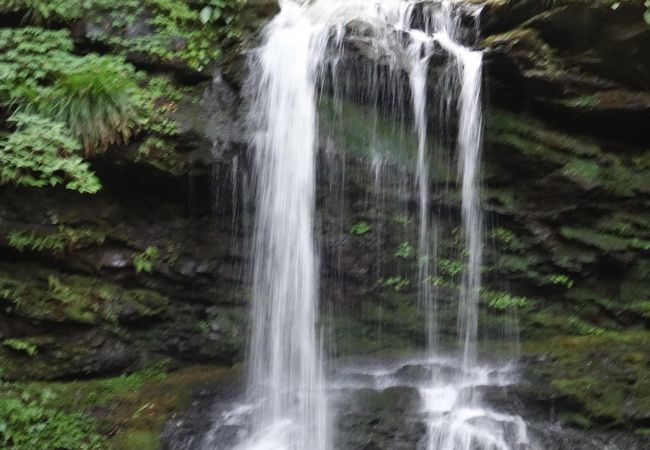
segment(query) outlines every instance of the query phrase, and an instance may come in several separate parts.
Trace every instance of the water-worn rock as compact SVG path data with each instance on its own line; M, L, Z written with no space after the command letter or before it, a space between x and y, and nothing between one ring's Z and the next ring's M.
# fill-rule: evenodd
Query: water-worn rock
M338 432L336 448L348 450L404 450L414 448L426 432L426 426L419 413L420 407L420 394L416 389L405 387L394 387L379 391L371 389L347 390L340 393L338 403Z

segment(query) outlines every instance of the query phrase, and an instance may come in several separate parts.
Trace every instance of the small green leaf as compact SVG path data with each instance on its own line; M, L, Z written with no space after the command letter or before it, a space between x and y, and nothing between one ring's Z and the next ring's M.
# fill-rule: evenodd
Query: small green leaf
M645 11L644 16L643 16L646 23L646 24L650 25L650 9Z
M212 7L208 6L206 6L200 11L200 15L199 16L200 20L203 24L207 24L209 22L213 12Z

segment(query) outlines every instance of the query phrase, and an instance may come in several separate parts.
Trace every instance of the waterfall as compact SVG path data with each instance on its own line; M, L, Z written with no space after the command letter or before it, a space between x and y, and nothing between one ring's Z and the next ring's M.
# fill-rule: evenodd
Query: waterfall
M393 104L396 114L411 118L416 142L413 172L418 206L418 298L424 312L428 351L427 364L432 376L416 385L424 403L422 412L427 423L427 434L420 446L429 450L509 450L529 443L523 419L484 408L475 386L507 384L507 373L479 364L477 353L479 295L481 287L482 233L483 224L480 201L481 105L481 53L464 46L457 2L424 2L408 0L281 0L281 12L265 27L262 44L252 55L250 87L252 99L249 120L253 137L256 207L253 252L252 330L249 356L248 403L225 415L224 424L235 416L246 415L246 432L238 437L235 450L333 450L332 416L325 377L324 360L317 332L320 276L315 231L316 157L319 145L317 101L327 81L335 103L346 89L339 77L348 25L362 23L372 31L362 37L373 65L370 80L358 80L359 73L347 74L347 83L366 85L363 98L375 114ZM427 89L431 59L445 56L448 77L439 93L437 112L441 129L457 127L455 142L461 205L462 251L463 267L458 304L458 355L452 358L442 355L437 299L433 287L437 257L435 223L430 204L432 147L429 136L443 131L429 128L431 92ZM410 115L399 109L399 94L380 101L380 90L399 92L406 78L410 95ZM382 160L373 138L371 155L376 195L380 197ZM442 365L459 374L452 380L440 374ZM212 441L203 446L207 449L221 448ZM390 371L381 371L391 384Z
M430 271L432 254L429 212L429 159L427 153L427 125L426 102L426 88L428 61L431 56L433 43L426 33L414 31L412 35L412 41L407 49L409 63L408 68L415 128L417 137L417 158L416 175L419 204L418 249L418 299L420 304L424 305L429 350L432 354L437 350L438 336L436 306L434 301L430 279Z
M464 233L464 247L467 254L461 289L459 307L459 335L463 350L463 369L470 370L477 364L476 346L478 327L478 306L481 283L480 269L482 258L482 216L480 204L479 176L480 168L481 130L482 125L480 100L481 66L482 56L480 52L468 50L452 41L447 30L434 34L435 39L456 58L460 74L459 117L459 127L457 141L459 163L458 168L461 187L462 209L462 222Z
M312 23L304 13L304 7L292 2L282 4L282 11L265 30L264 44L257 50L252 71L254 92L250 118L254 133L256 188L256 213L254 248L252 333L249 363L250 367L249 396L252 403L259 403L254 410L250 436L236 448L245 449L302 449L325 450L330 447L327 427L327 404L324 391L322 361L317 340L316 323L318 303L318 263L315 250L314 230L316 127L315 81L319 60L324 51L327 36L321 27Z

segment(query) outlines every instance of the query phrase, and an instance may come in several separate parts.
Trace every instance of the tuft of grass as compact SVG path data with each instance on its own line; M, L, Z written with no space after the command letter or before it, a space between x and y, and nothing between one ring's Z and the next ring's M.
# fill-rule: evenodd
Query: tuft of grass
M71 67L60 74L52 86L43 90L36 102L35 107L41 114L68 125L71 133L81 142L85 155L104 152L110 145L127 143L134 131L140 119L136 104L133 99L138 87L133 69L119 58L90 56L75 60Z

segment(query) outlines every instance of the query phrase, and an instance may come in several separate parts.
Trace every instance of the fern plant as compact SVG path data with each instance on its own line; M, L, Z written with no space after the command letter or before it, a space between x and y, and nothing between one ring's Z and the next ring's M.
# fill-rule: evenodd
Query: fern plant
M84 193L96 193L101 187L99 180L90 169L88 163L84 162L81 157L76 154L80 148L79 143L67 133L65 124L39 116L19 113L12 116L9 121L16 125L16 130L0 143L0 183L11 183L24 186L37 187L62 185L69 189Z
M71 20L80 17L83 13L91 4L91 0L4 0L0 2L0 11L25 12L25 19L34 23L42 23L50 21L51 19L66 20Z

